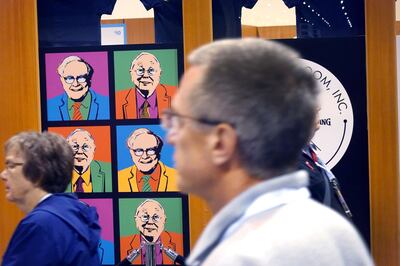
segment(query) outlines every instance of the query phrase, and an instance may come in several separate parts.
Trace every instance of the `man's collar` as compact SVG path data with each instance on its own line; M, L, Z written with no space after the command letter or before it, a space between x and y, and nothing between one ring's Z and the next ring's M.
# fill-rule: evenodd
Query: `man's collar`
M90 90L90 88L87 93L84 97L82 101L81 102L81 106L87 109L88 108L90 107L91 100L92 96ZM68 97L68 107L69 109L73 108L73 103L74 105L75 101Z
M293 172L283 175L274 177L260 183L244 191L222 208L210 221L197 242L190 256L187 260L187 264L192 265L198 265L198 263L204 260L220 241L224 233L230 225L244 215L248 207L256 198L263 194L285 188L290 189L297 189L309 186L308 185L308 176L306 171L301 170L299 171Z
M88 185L89 185L90 181L90 175L91 173L90 166L89 166L86 171L82 174L80 175L79 173L74 170L73 173L72 182L70 183L75 184L77 180L81 175L82 177L83 179L85 184Z

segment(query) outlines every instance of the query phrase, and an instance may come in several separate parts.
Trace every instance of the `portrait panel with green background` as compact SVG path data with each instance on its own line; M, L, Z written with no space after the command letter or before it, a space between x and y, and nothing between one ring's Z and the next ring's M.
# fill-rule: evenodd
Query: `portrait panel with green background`
M135 221L134 217L138 206L148 198L125 198L123 199L119 199L119 210L120 232L120 237L128 236L134 234L139 234ZM182 198L150 198L155 200L161 204L164 209L166 217L165 231L178 233L183 234L182 221Z
M179 78L178 71L178 53L177 49L156 49L152 50L149 49L145 50L139 50L117 51L114 52L114 66L115 88L116 92L125 89L132 88L134 85L131 79L130 71L131 63L140 53L145 52L153 54L157 58L160 63L162 73L160 83L173 86L177 86Z

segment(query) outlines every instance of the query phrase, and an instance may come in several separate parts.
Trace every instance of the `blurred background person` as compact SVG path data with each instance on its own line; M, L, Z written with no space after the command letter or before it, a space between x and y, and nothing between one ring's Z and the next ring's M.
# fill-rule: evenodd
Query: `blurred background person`
M309 185L308 187L311 193L312 198L335 210L351 220L352 214L348 206L340 189L339 182L332 172L318 156L316 152L317 147L311 140L303 149L299 164L299 168L307 171L309 175ZM321 108L318 106L315 122L315 129L313 135L314 137L315 132L319 130L320 126L320 119L319 113Z

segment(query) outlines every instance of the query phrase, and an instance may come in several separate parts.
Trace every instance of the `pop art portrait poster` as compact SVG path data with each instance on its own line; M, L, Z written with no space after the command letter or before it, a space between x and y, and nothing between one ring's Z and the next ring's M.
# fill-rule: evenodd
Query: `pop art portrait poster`
M119 192L158 192L177 191L176 180L176 172L173 166L173 148L166 140L166 136L164 130L158 125L137 125L135 126L117 126L117 150L118 188ZM150 181L154 180L154 186L152 183L150 188L146 190L142 187L146 185L142 181L144 177L151 175Z
M109 90L108 59L107 52L85 52L51 53L45 54L46 97L48 121L66 121L73 120L73 103L79 101L86 109L81 108L82 112L83 120L105 120L110 118L109 105Z
M165 264L170 265L174 264L172 260L166 255L163 249L168 247L179 254L184 254L183 247L183 236L182 213L182 200L179 198L139 198L131 199L119 199L120 240L120 253L122 259L134 250L139 250L142 254L134 260L132 264L144 264L144 258L145 254L142 251L146 242L154 243L156 246L156 257L157 265Z
M116 119L158 119L164 110L171 107L172 98L176 92L178 83L178 71L177 50L173 49L168 49L164 50L146 50L124 51L118 51L114 52L115 107L116 115Z
M165 108L169 108L183 70L183 58L182 47L166 44L148 44L142 45L53 48L40 49L40 73L42 129L61 134L70 145L74 153L74 169L72 179L66 191L76 193L79 198L97 209L102 232L99 253L103 265L115 265L126 257L126 251L120 251L121 237L128 237L140 232L135 225L135 210L147 199L155 199L165 211L165 231L172 236L174 245L164 245L183 255L188 254L190 241L189 236L188 198L177 191L175 179L176 175L172 156L174 148L167 143L165 133L160 125L160 113ZM148 117L141 117L145 112L143 101L132 108L129 101L133 95L135 104L141 95L150 96L153 90L154 96L148 103ZM119 94L127 90L133 93L127 98L123 95L125 102L121 102ZM128 146L127 140L136 131L141 131L131 141ZM166 264L173 264L168 258L158 256L159 260L164 260ZM127 112L126 117L118 117L118 112ZM122 188L121 180L126 181L128 189ZM148 221L160 220L155 216L151 215ZM145 221L147 216L141 215L140 219ZM131 112L137 113L134 117L129 116ZM127 228L123 223L131 223ZM130 207L125 207L125 200ZM75 106L74 102L81 102ZM115 106L124 106L119 109ZM149 181L146 186L145 179ZM126 175L121 175L122 170Z
M82 192L87 193L96 192L100 193L105 192L112 192L111 152L110 137L110 126L82 126L80 127L52 127L48 128L49 131L57 133L65 137L74 152L74 168L73 177L71 183L67 188L67 192ZM87 173L90 177L91 185L87 187L83 187L84 191L78 191L76 183L78 178L82 175L85 180Z

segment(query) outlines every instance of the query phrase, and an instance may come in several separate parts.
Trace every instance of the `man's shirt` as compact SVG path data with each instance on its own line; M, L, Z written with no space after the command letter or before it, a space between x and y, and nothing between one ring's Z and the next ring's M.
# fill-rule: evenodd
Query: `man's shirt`
M138 116L138 118L140 118L140 114L142 110L143 104L145 103L146 99L149 105L148 109L150 116L149 118L158 118L157 96L155 90L153 93L150 97L146 98L136 89L136 97L137 101L136 112Z
M79 109L82 115L82 119L85 120L87 120L89 116L90 106L91 101L92 97L90 91L88 91L88 92L81 103L81 104ZM74 110L73 106L75 102L76 101L74 101L68 97L68 112L70 117L72 118L74 115Z
M151 188L151 191L154 192L158 191L158 189L161 173L161 168L159 164L158 163L152 174L148 175L147 175L143 173L137 169L137 171L136 178L139 190L142 190L144 183L145 182L143 177L146 176L150 176L149 180L149 184Z
M91 179L91 172L90 167L81 175L75 171L73 173L72 182L73 188L73 192L76 192L76 183L78 179L80 176L82 177L84 182L83 182L82 186L85 193L89 192L93 192L92 184Z

